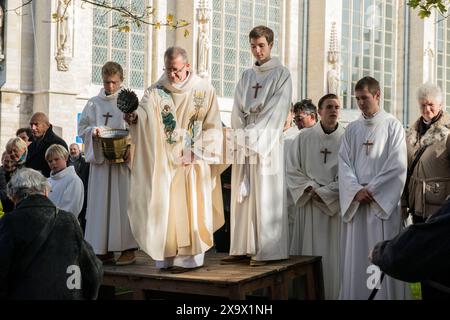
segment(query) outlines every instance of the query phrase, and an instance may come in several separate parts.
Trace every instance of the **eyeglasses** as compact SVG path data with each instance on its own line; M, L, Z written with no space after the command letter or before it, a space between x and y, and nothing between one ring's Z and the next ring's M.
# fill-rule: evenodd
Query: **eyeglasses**
M186 66L186 64L184 64L183 67L182 67L178 70L176 70L169 68L164 67L163 70L165 72L168 74L170 74L174 73L175 75L179 75L184 69Z

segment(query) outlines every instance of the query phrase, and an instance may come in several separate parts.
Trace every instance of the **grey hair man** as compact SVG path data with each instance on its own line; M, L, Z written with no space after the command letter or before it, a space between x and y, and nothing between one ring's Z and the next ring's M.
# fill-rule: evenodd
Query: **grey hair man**
M49 185L46 178L36 170L25 168L18 171L11 179L7 187L7 193L16 206L12 214L6 214L0 221L0 299L47 299L51 300L70 299L96 299L103 274L101 262L96 258L92 248L83 238L81 229L75 217L71 214L62 210L58 210L55 206L47 197L49 190Z
M308 128L314 126L318 120L317 108L310 99L304 99L295 104L293 108L294 110L294 121L298 128L300 130L304 128Z

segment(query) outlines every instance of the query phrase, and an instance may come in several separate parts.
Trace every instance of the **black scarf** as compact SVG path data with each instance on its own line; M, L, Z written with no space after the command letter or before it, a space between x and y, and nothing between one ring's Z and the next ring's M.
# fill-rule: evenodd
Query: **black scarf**
M428 130L431 126L433 124L439 120L442 116L443 115L443 111L441 110L438 115L437 114L434 118L433 117L429 123L425 123L425 120L421 117L419 122L417 130L419 138L420 139Z
M332 133L337 130L339 124L337 123L334 129L330 130L325 128L322 123L321 121L320 123L321 127L324 133L328 135Z

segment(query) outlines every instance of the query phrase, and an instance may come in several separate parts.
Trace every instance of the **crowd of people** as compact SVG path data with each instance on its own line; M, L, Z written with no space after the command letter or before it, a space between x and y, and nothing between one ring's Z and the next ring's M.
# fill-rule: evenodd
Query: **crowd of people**
M341 102L336 94L326 93L316 104L309 98L292 104L292 83L289 70L270 54L275 39L272 30L262 25L250 30L249 41L255 64L243 73L236 87L230 128L223 127L213 85L193 72L186 50L171 46L164 54L164 72L160 79L146 90L136 110L124 114L116 105L124 77L122 65L108 61L102 68L103 87L98 95L88 100L79 121L78 134L83 140L84 156L76 143L69 145L54 133L47 115L38 111L30 118L30 127L22 129L7 143L0 170L0 194L4 215L0 220L0 298L96 298L102 273L102 263L133 264L138 248L149 255L161 272L180 273L204 266L205 252L224 243L216 244L214 233L224 225L230 233L225 246L229 254L220 263L257 267L295 255L322 256L325 299L367 299L374 288L378 289L375 299L407 299L411 298L408 281L421 281L423 299L449 298L448 246L444 245L449 220L450 168L450 115L446 113L440 88L427 82L418 89L419 119L406 131L394 116L382 109L381 89L377 79L367 76L357 81L354 92L362 116L345 128L339 121ZM106 159L101 143L102 134L108 129L127 129L129 146L120 162ZM83 275L69 286L67 280L72 266ZM373 287L368 282L374 267L386 273L385 277L376 277ZM225 200L224 206L221 175L228 167ZM42 278L30 272L30 264L43 273ZM413 225L404 229L408 216L412 217Z

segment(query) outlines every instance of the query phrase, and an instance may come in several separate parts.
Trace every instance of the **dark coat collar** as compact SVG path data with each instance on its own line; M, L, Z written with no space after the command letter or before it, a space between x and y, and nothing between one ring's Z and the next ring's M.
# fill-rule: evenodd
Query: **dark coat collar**
M51 208L55 208L55 206L47 197L43 195L36 194L28 197L19 202L16 206L16 210L20 210L28 208L45 207Z

